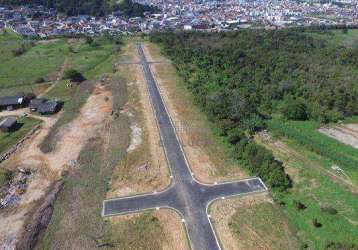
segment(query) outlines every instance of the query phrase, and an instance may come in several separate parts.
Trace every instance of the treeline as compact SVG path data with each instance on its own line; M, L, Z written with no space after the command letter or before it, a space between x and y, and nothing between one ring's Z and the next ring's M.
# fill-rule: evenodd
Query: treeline
M173 61L189 90L194 94L196 101L208 115L211 120L217 124L223 134L236 149L236 157L241 160L247 162L251 171L261 176L270 186L285 188L290 185L290 181L284 173L282 164L274 160L271 153L247 139L247 135L259 130L265 128L265 120L274 115L280 114L288 119L315 119L324 122L334 121L357 113L358 79L357 73L358 65L358 48L352 49L330 45L326 42L315 38L309 34L295 30L280 30L276 31L254 30L241 30L237 32L213 33L196 32L155 33L150 36L151 40L161 44L163 50Z
M124 0L119 2L111 0L0 0L0 4L11 5L13 6L18 5L42 5L47 8L56 8L58 12L63 13L69 16L75 15L86 14L94 16L103 16L111 13L114 11L121 11L126 17L143 16L143 13L147 11L152 13L159 11L157 8L151 6L135 3L131 0Z

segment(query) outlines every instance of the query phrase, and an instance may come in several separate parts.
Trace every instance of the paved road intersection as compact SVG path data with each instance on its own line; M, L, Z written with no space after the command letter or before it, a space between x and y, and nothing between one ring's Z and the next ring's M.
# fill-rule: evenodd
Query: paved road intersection
M139 195L118 198L104 201L102 215L105 216L112 216L143 211L149 209L170 208L176 210L181 216L186 228L192 249L197 250L216 250L221 248L212 226L208 212L208 206L215 200L234 196L245 195L267 191L266 187L259 177L232 182L220 183L210 185L201 183L196 180L193 175L177 136L173 125L157 86L141 45L137 47L151 100L155 114L167 160L170 167L172 181L169 187L162 191Z

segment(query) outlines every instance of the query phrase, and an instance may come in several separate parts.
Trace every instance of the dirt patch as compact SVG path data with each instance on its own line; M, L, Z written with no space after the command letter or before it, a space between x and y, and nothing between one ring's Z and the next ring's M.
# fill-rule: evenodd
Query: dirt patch
M333 127L323 127L317 130L320 132L343 143L344 143L358 149L358 124L343 124L345 125L340 125Z
M247 207L248 208L254 204L259 204L264 202L268 202L272 203L272 199L270 198L268 194L264 193L265 194L260 194L249 196L218 201L214 202L210 208L210 212L215 229L220 239L221 244L223 245L223 249L251 249L246 247L246 244L243 244L243 242L239 241L230 229L229 225L231 218L239 208ZM252 232L253 238L257 238L254 232ZM265 249L264 247L259 249ZM251 248L252 249L258 249L256 248Z
M127 116L130 122L131 136L131 141L124 160L120 164L115 172L111 185L111 190L108 194L109 198L127 195L137 193L147 192L164 189L168 186L170 181L168 168L163 149L160 144L160 139L158 127L157 127L149 97L140 65L120 65L119 69L127 83L129 95L128 102L120 113ZM135 49L134 45L128 48Z
M219 145L215 138L205 115L200 112L193 102L190 94L179 85L182 84L176 75L176 71L172 65L165 63L152 64L151 68L155 77L156 77L159 88L172 119L180 141L186 154L190 165L197 179L203 182L211 183L222 180L230 180L244 178L249 176L233 162L224 150L222 145ZM157 60L162 58L153 55L153 47L144 46L150 60Z
M24 145L17 154L8 159L4 163L10 170L19 166L30 170L35 173L29 181L26 193L22 195L19 204L10 210L4 211L0 213L0 242L14 242L24 224L28 214L36 207L36 202L40 200L45 194L50 185L60 177L62 172L70 167L73 167L81 150L90 138L93 137L97 130L103 126L103 121L110 115L112 107L112 99L111 92L104 89L104 87L97 86L92 94L88 99L86 103L81 109L80 113L76 119L60 129L56 150L48 154L43 154L39 148L40 144L49 132L61 114L51 117L42 117L43 122L42 129L33 135L28 144ZM0 248L5 246L0 244Z

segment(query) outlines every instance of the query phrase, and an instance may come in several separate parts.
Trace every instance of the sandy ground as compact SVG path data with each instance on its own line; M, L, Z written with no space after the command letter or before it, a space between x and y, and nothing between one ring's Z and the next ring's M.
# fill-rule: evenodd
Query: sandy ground
M5 242L15 237L21 230L24 225L25 216L34 208L36 201L42 198L50 184L60 177L62 172L75 164L77 158L82 148L93 134L103 125L103 121L110 115L112 108L112 97L110 92L101 87L97 86L92 94L82 108L78 117L61 129L59 133L56 150L47 154L41 152L39 145L43 140L57 120L60 115L52 117L40 117L43 121L42 128L36 133L33 136L23 148L4 163L8 166L14 168L18 166L31 169L34 173L29 181L29 185L25 194L21 196L21 200L17 206L6 211L0 214L0 242Z
M267 193L259 194L237 198L217 201L210 207L210 211L216 231L219 237L224 249L228 250L241 249L245 250L248 249L269 249L264 244L264 242L260 242L257 239L257 243L261 243L251 248L247 248L247 244L241 244L241 242L235 238L229 227L229 223L232 217L235 213L238 207L248 207L248 208L254 204L258 204L264 202L272 202L272 200ZM258 238L254 231L252 231L252 239L249 241L254 241L253 239Z
M197 135L199 130L200 132L206 129L206 133L211 133L210 129L206 127L207 128L200 127L200 123L196 123L195 121L186 121L181 110L180 104L174 102L172 97L176 94L167 82L170 80L165 78L158 73L158 69L164 64L159 63L151 65L152 71L157 80L158 86L171 116L176 130L190 165L197 179L203 182L210 183L217 181L240 179L248 177L248 176L244 171L240 171L239 167L234 167L235 171L225 176L218 176L217 171L217 167L211 158L210 154L206 148L206 144L213 142L209 141L205 141ZM149 61L165 60L162 56L158 55L158 52L155 47L147 47L151 45L145 44L144 49Z
M318 130L320 132L341 142L351 146L357 149L358 149L358 124L343 124L333 127L323 127Z

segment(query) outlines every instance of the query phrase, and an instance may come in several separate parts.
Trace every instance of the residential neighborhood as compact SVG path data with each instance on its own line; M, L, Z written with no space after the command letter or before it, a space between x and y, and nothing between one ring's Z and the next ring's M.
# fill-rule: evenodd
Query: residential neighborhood
M240 28L256 27L261 28L280 28L292 26L303 26L342 25L353 26L358 25L358 2L353 0L325 1L299 1L286 0L282 1L272 0L246 1L248 0L204 1L172 0L167 1L157 0L136 0L141 4L154 6L160 9L159 13L152 13L146 12L143 17L125 17L121 11L116 11L106 16L100 17L85 15L72 16L68 17L60 14L54 8L48 9L42 6L24 6L18 7L0 6L0 29L6 27L26 36L33 36L42 38L69 35L76 35L81 34L94 35L102 33L118 34L122 33L147 32L170 29L187 30L207 30L216 31L233 30Z

